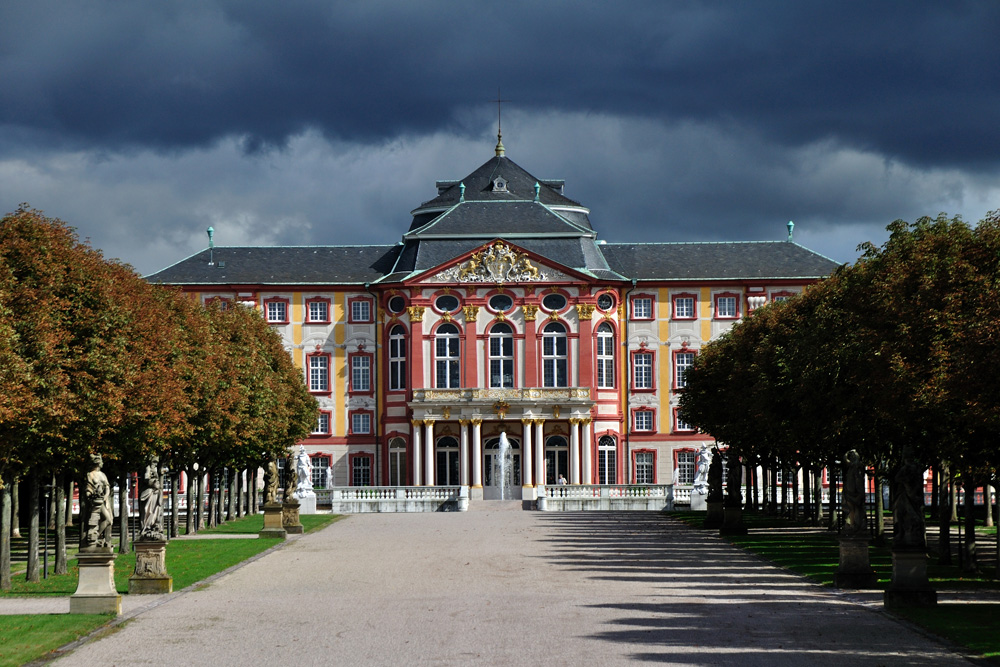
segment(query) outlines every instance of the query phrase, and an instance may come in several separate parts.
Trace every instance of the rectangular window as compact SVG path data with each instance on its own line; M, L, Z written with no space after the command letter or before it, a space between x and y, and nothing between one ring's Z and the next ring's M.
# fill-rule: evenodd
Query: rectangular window
M686 386L686 373L693 363L695 356L695 352L682 351L674 353L674 358L675 388L682 388Z
M685 421L684 421L680 415L680 412L675 410L674 414L675 424L674 428L675 432L691 432L695 431L694 427L693 427Z
M406 339L404 331L399 325L390 333L389 340L389 391L403 391L406 387L406 371L407 367L406 360Z
M351 355L351 392L371 392L371 357L367 355Z
M649 451L639 451L635 453L635 482L638 484L655 484L654 453Z
M650 432L654 430L654 411L650 410L636 410L634 413L634 430L638 432Z
M693 484L695 477L695 462L696 454L692 451L680 451L676 453L677 463L676 477L674 482L678 484Z
M314 488L319 489L324 489L328 488L331 475L330 467L332 459L328 456L320 455L311 457L312 473L312 483Z
M673 301L674 307L674 319L695 319L696 315L695 308L695 298L692 296L676 296Z
M330 392L329 379L329 367L330 359L329 355L321 354L309 355L309 387L311 392Z
M598 330L596 359L597 363L597 383L599 389L613 389L615 385L615 353L614 336L610 328L603 324Z
M329 302L326 300L313 300L307 302L307 322L312 323L329 323Z
M320 412L318 416L317 423L312 435L326 435L330 433L330 412Z
M350 301L350 322L355 323L364 323L372 321L372 303L370 299L365 299L361 298Z
M652 306L652 297L636 297L632 299L632 319L653 319Z
M287 301L281 300L276 301L269 301L265 303L266 311L266 320L270 323L287 323L288 319L287 315L288 309L288 305Z
M716 298L716 311L715 315L717 319L734 319L739 317L738 302L738 297L735 295L718 295Z
M638 353L633 355L633 389L640 390L649 390L653 389L653 353Z
M371 433L371 413L367 412L353 412L351 416L351 431L354 435Z
M372 461L370 455L356 455L351 458L351 476L352 486L370 486L372 482L371 470L372 468Z

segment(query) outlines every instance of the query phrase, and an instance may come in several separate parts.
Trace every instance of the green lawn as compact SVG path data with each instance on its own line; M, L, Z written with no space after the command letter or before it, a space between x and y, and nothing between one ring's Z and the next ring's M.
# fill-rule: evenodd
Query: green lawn
M0 615L0 665L19 665L39 658L50 651L74 640L113 620L113 616L101 615L41 614L37 615ZM166 558L168 572L173 578L174 590L181 590L258 554L280 543L278 539L224 539L171 540L167 545ZM68 596L75 592L78 580L76 561L71 555L69 573L65 575L51 575L37 584L28 584L22 575L14 578L11 591L0 591L1 596ZM263 527L263 515L253 515L201 533L257 534ZM119 554L115 560L115 585L120 593L127 593L129 577L134 573L135 554ZM338 520L340 515L307 515L300 518L305 532L317 530Z
M744 516L749 535L724 537L729 541L778 565L826 586L832 586L834 573L839 565L839 547L836 534L799 522L747 512ZM933 608L893 609L892 613L956 644L962 645L1000 664L1000 603L940 604ZM1000 581L983 573L973 574L954 566L941 566L932 555L928 565L928 575L933 588L993 591L1000 589ZM879 578L877 587L884 589L890 582L892 569L891 552L888 547L873 545L870 549L871 563ZM706 513L676 512L672 516L696 528L701 527Z
M33 661L55 649L79 638L109 622L114 617L106 615L51 614L42 615L0 615L0 662L0 666L14 666Z

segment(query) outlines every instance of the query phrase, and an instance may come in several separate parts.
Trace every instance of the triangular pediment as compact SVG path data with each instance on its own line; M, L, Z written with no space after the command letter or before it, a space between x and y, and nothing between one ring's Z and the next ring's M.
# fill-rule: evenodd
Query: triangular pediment
M501 239L497 239L419 276L420 283L458 283L500 285L575 281L589 278L564 266L560 266L516 245Z

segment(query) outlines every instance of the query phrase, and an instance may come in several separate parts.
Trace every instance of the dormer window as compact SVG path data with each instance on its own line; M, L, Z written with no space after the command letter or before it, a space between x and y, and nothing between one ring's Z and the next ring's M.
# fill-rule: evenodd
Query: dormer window
M498 177L493 180L492 192L508 192L508 182L502 177Z

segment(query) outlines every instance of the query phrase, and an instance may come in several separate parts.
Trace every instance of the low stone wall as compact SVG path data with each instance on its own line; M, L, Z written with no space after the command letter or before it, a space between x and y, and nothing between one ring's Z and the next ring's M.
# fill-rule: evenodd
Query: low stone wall
M673 489L672 485L558 485L545 487L544 496L540 495L537 502L537 508L542 511L668 511L674 510Z
M338 487L330 489L315 490L318 506L337 514L371 513L376 512L415 512L466 511L468 507L468 487L448 486L437 487Z

